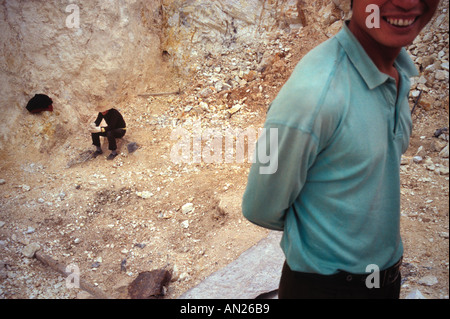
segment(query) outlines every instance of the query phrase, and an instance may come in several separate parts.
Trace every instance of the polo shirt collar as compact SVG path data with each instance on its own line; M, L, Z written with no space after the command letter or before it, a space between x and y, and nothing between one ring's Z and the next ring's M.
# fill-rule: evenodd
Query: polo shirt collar
M367 54L362 46L347 26L345 22L344 25L340 32L336 36L336 38L339 42L347 54L347 55L367 85L371 90L387 81L390 77L386 74L381 72ZM395 64L399 72L404 74L409 77L419 76L417 69L405 49L403 47L399 55L396 60Z

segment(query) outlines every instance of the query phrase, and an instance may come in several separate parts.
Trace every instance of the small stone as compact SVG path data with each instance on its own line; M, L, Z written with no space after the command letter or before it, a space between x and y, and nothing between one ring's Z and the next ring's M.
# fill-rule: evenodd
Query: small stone
M449 75L449 72L447 71L441 70L437 70L439 71L436 71L435 75L435 79L441 81L446 80L444 79L448 79Z
M171 281L174 282L178 280L179 278L179 271L177 265L174 265L172 271L172 276Z
M228 90L232 89L232 85L231 85L228 83L222 83L222 90Z
M441 232L440 231L439 236L445 239L449 239L449 233L447 232Z
M183 228L187 229L189 226L189 222L190 221L186 220L182 222L181 225Z
M423 158L424 157L426 156L426 152L423 146L420 146L417 151L415 155L415 156L419 156Z
M100 267L101 263L97 261L95 262L91 265L91 268L95 269Z
M414 98L416 98L420 95L420 91L418 90L414 90L411 92L411 96Z
M256 79L258 74L256 71L252 70L247 73L243 75L245 76L243 78L248 82L250 82Z
M6 182L4 179L0 179L0 185L4 185Z
M141 272L138 276L128 287L128 292L132 300L133 299L158 299L163 297L165 293L166 289L165 289L169 284L171 280L171 274L168 270L162 269L156 269L156 270Z
M440 151L439 156L443 158L449 158L449 149L448 144Z
M32 258L36 252L37 251L41 248L39 244L35 243L31 243L23 248L22 252L25 257Z
M30 243L29 239L25 237L21 236L18 237L16 234L12 234L11 236L11 240L15 241L16 242L20 243L25 246L29 245Z
M425 69L425 73L427 74L433 72L437 71L436 70L436 68L435 64L432 64L428 66Z
M200 91L200 93L199 93L202 98L205 98L209 96L213 93L213 90L210 88L208 87Z
M214 86L216 91L219 92L223 91L223 82L219 81L217 82L216 82Z
M446 142L439 139L434 139L432 145L432 150L436 152L439 152L443 150L447 144Z
M413 158L413 162L417 164L422 162L423 160L424 159L420 156L414 156Z
M171 211L167 212L165 211L161 211L160 213L159 211L158 218L167 219L168 219L172 218L173 214L173 212Z
M433 162L430 158L427 158L424 163L424 165L427 170L434 171L436 168L435 164Z
M182 213L184 214L188 214L194 211L194 205L191 203L186 203L186 204L182 206Z
M27 231L26 229L25 234L30 234L35 232L35 229L33 227L29 226L28 225Z
M144 199L147 199L153 196L153 193L152 193L148 191L143 191L141 192L136 192L136 195Z
M200 108L205 111L208 111L209 110L209 106L205 101L204 103L203 101L199 103Z
M435 170L435 174L436 173L440 175L449 175L449 167L439 167Z
M178 280L179 281L183 281L188 279L189 278L189 274L186 272L184 272L180 274Z
M239 111L242 107L242 105L241 104L237 104L235 105L231 108L229 109L229 113L232 114L233 114Z
M422 278L418 281L419 284L427 286L432 286L438 283L438 279L434 276L429 275L431 276L426 276Z
M416 289L407 295L405 299L426 299L418 289Z
M420 84L425 84L427 82L427 78L426 80L425 76L420 76L419 80L417 82Z

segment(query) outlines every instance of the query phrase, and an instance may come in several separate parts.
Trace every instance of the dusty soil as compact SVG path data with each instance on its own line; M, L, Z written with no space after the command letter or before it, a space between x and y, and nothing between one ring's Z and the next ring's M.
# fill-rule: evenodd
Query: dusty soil
M161 268L173 269L174 277L168 288L165 298L175 298L215 271L225 266L266 235L267 231L251 224L241 216L240 205L250 163L213 163L177 164L170 160L171 151L176 141L171 140L171 132L179 125L191 131L196 120L200 119L202 126L222 131L228 127L235 128L262 127L267 106L279 90L300 57L327 37L311 29L304 34L285 35L280 39L291 48L291 56L276 55L269 68L256 79L237 89L210 97L218 107L227 101L239 101L246 97L245 106L231 116L228 108L185 110L186 100L197 94L202 80L194 77L183 89L183 94L145 98L132 96L127 105L118 106L127 121L128 130L125 141L119 145L120 155L113 161L105 160L109 152L104 144L104 156L68 167L81 153L92 148L87 130L68 138L64 145L48 154L30 149L20 153L2 154L0 179L6 180L0 187L0 266L0 297L8 299L27 298L83 298L78 289L66 289L64 278L35 259L22 256L22 248L29 243L38 243L43 251L65 265L73 264L79 267L82 277L114 298L127 298L127 285L141 272ZM448 168L448 159L441 159L434 146L437 139L433 136L436 129L448 126L448 108L425 110L418 106L413 116L415 126L411 144L402 167L402 232L405 248L402 297L417 288L426 298L448 298L448 212L448 176L427 168L424 163L415 163L411 160L420 147L437 164ZM438 282L428 286L420 283L425 276L435 276ZM170 91L178 89L169 83L162 83L155 91ZM129 155L126 146L127 142L135 142L141 147ZM182 208L187 203L193 203L193 210L185 213Z

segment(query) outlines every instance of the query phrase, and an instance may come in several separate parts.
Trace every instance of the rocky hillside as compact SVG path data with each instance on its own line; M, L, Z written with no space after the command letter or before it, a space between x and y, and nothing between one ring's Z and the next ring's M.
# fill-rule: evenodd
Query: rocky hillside
M160 43L162 20L159 1L115 1L111 2L97 1L68 4L58 1L10 1L2 0L0 4L1 51L0 58L0 109L3 115L0 130L0 149L5 150L12 144L14 149L18 145L50 154L54 147L61 147L68 136L79 130L99 104L103 103L117 105L125 102L130 94L146 90L157 82L162 82L167 77L159 77L167 73L161 55ZM25 107L30 99L37 93L47 94L53 99L55 112L49 116L45 114L41 117L28 117Z

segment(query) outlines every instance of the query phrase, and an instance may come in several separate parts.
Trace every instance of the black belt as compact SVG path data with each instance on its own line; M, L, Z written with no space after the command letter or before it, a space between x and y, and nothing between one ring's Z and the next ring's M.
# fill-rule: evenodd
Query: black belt
M367 287L367 278L371 282L377 278L379 278L379 288L390 285L395 282L398 278L400 274L400 267L402 263L402 257L397 263L390 267L384 270L378 272L378 276L373 272L365 274L353 274L343 271L331 276L335 279L347 285L352 285L363 286ZM371 276L371 278L368 277Z
M369 272L365 274L355 274L340 270L338 273L330 275L325 275L314 273L297 272L290 269L286 262L285 262L283 270L292 272L294 277L297 276L303 280L309 281L312 283L319 283L326 286L332 286L360 288L369 288L368 283L374 284L374 287L378 287L380 288L391 285L399 278L400 272L400 268L402 261L402 257L397 263L390 267L375 274L374 272Z

